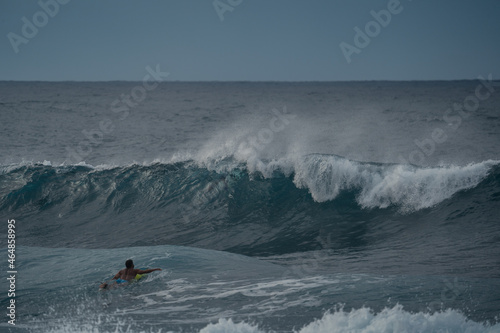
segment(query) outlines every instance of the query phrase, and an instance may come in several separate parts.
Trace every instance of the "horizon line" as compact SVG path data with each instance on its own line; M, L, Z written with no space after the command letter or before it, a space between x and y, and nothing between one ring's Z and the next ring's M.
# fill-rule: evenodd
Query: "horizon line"
M478 78L472 79L404 79L400 80L392 79L378 79L356 80L164 80L158 83L343 83L366 82L445 82L468 81L476 81ZM132 83L141 82L144 80L6 80L0 79L0 82L5 83L61 83L106 83L117 82ZM494 79L491 81L500 81L500 79Z

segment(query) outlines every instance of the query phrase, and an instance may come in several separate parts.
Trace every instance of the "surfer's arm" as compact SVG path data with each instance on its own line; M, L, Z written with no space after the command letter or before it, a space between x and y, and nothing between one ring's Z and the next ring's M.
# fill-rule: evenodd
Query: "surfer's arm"
M156 268L154 269L140 270L136 273L139 274L145 274L150 273L154 271L161 271L161 269L160 268Z

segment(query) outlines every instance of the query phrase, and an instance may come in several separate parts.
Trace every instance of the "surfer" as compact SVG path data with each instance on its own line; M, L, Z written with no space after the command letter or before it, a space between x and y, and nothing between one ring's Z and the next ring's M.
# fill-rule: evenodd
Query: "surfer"
M134 268L133 260L129 259L125 262L126 268L119 271L111 280L115 280L116 284L119 284L129 282L135 279L138 275L150 273L154 271L161 271L160 268L149 269L143 270ZM100 285L100 289L105 289L109 287L109 284L106 282Z

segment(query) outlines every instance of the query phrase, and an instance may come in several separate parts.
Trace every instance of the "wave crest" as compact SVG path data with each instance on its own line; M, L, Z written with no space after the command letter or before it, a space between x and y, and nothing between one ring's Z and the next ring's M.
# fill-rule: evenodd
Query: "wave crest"
M468 210L469 218L485 220L497 205L500 169L496 160L461 166L421 168L409 165L365 163L330 155L309 155L302 158L284 160L260 161L258 169L252 172L244 165L231 159L220 160L208 166L196 161L94 167L87 165L53 166L49 163L2 167L0 171L0 211L25 221L23 235L25 244L36 246L63 246L108 247L129 246L130 238L142 235L132 245L138 245L148 241L154 244L171 244L203 247L253 255L264 255L313 250L324 246L320 234L331 234L333 238L327 247L338 248L362 246L367 240L366 234L370 232L363 223L383 223L394 218L399 221L403 219L400 213L411 214L426 208L430 209L423 217L413 216L418 219L436 213L459 222L466 209L472 205L467 190L486 205L481 209L489 212L485 216ZM456 196L457 201L443 206L442 202Z
M450 198L457 192L475 187L487 176L493 166L498 165L500 162L491 160L465 166L449 166L429 168L421 168L409 165L360 163L335 156L313 155L297 162L294 167L295 171L294 182L299 188L307 188L315 201L322 202L334 200L342 191L359 190L357 201L362 208L386 208L392 205L399 206L402 213L407 213L434 206L443 201Z
M252 161L252 165L240 163L231 158L199 161L190 160L182 162L168 163L156 161L148 164L132 164L128 166L113 166L101 165L96 167L82 163L71 166L52 166L49 162L4 166L0 170L0 176L4 182L2 194L4 200L20 190L24 196L44 186L49 186L48 181L59 181L61 186L70 185L84 190L90 183L98 186L104 183L113 188L124 179L131 179L129 190L136 190L142 186L151 185L146 191L157 199L159 194L153 190L161 188L161 197L169 196L169 191L179 192L185 197L204 198L215 188L234 188L240 185L237 181L247 178L251 181L260 178L270 180L280 178L291 178L296 188L307 190L315 202L322 203L335 200L341 193L354 193L358 205L364 209L398 207L399 213L409 213L434 206L450 198L458 192L476 187L483 180L499 165L500 161L491 160L460 166L455 165L424 168L411 165L359 162L333 155L312 154L302 157L265 161ZM87 175L70 183L78 173ZM168 184L162 176L168 177Z

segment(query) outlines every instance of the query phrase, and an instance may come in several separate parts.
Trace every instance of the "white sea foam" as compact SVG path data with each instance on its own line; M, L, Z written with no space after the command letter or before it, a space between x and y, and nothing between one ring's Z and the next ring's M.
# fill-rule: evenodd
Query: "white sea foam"
M376 332L380 333L391 332L461 332L474 333L499 332L500 328L500 324L492 326L468 320L464 315L457 311L449 309L442 312L437 312L432 314L419 312L415 313L408 312L403 310L402 306L398 305L392 308L385 308L379 313L375 313L369 308L354 309L349 312L342 310L325 313L323 317L303 327L298 333L334 333L339 332L361 333Z
M401 213L409 213L434 206L451 197L458 192L475 187L488 175L494 165L499 165L500 161L492 160L468 164L463 166L449 165L430 167L419 167L411 165L359 162L335 155L310 154L305 156L293 153L278 159L263 160L254 154L246 155L238 151L238 147L234 144L224 145L215 150L201 151L197 154L184 153L168 159L158 159L140 163L135 162L125 167L190 162L185 166L194 165L221 173L227 173L237 168L245 168L250 174L259 173L266 178L272 178L277 171L287 176L293 175L293 182L298 188L307 189L315 202L325 202L333 200L345 191L355 191L357 195L356 200L362 208L385 208L396 205ZM7 173L23 165L43 164L45 166L53 166L49 161L3 166L0 173ZM77 165L100 171L124 166L105 164L94 166L81 162Z
M500 332L500 323L493 324L477 322L469 319L459 311L451 309L433 313L405 311L401 305L397 305L392 308L384 308L380 313L366 307L346 311L342 308L330 311L326 311L320 319L316 319L292 332L297 333L370 333L374 332L381 333L445 332L468 333L495 333ZM85 333L90 332L94 333L115 332L165 332L162 328L158 328L146 330L142 329L138 330L134 321L112 316L92 315L84 324L75 322L68 318L61 320L59 324L46 327L37 324L36 331L43 331L55 333L78 332ZM207 324L198 333L256 333L273 332L272 327L268 330L261 327L257 324L244 321L235 321L231 318L220 318L216 322ZM27 324L25 328L31 330L35 328ZM180 332L181 331L166 331L168 332Z
M451 197L457 192L477 186L488 174L492 166L499 164L499 161L489 161L461 166L447 166L427 168L420 168L409 165L381 165L355 162L334 156L313 156L297 161L294 166L295 171L294 182L299 188L307 188L315 201L322 202L333 200L344 190L360 190L356 200L363 208L386 208L393 204L399 206L401 212L405 213L431 207Z
M500 161L491 160L460 166L454 165L430 167L419 167L411 165L370 163L353 161L339 156L314 154L305 156L290 154L286 157L265 161L254 156L250 159L238 160L240 166L242 162L250 173L258 172L267 178L272 178L276 170L288 176L294 174L293 182L299 188L307 189L316 203L334 200L341 193L347 191L354 191L358 192L356 200L362 208L386 208L392 205L398 206L401 213L408 213L433 206L451 197L457 192L475 187L487 176L493 166L500 164ZM201 167L206 167L221 173L235 167L233 159L229 163L221 158L213 159L206 155L196 162Z
M242 322L238 323L234 323L231 319L219 319L218 323L208 325L199 332L202 333L263 333L263 331L259 330L257 326L252 325Z
M485 323L480 323L469 320L462 314L455 310L449 309L442 312L430 313L413 313L405 311L402 306L398 305L392 308L386 308L377 314L369 308L354 309L348 312L342 309L326 312L321 319L318 319L293 332L298 333L367 333L375 332L380 333L409 332L442 332L491 333L500 331L500 324L492 325ZM257 325L253 325L243 322L236 323L229 319L219 319L218 323L212 323L203 328L199 333L222 333L237 332L252 333L265 332Z

